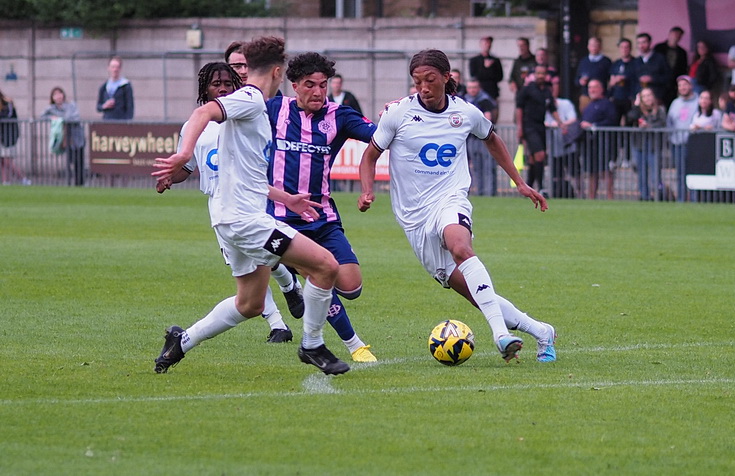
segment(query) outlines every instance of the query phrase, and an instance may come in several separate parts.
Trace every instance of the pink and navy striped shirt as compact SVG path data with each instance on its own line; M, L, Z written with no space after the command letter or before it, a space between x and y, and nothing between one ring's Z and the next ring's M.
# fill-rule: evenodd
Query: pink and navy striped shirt
M273 133L272 151L268 172L269 183L274 187L292 194L301 193L311 193L311 200L322 204L319 221L340 221L339 215L335 204L331 197L329 176L334 159L346 140L350 138L365 142L369 141L376 129L375 125L352 108L327 101L322 109L314 114L309 114L297 106L296 98L279 96L267 101L267 110ZM269 201L267 211L276 218L296 227L308 224L280 203Z

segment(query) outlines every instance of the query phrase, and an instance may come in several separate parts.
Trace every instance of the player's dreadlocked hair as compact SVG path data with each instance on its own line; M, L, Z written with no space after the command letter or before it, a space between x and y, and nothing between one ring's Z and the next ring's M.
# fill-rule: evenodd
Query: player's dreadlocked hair
M225 72L229 74L233 84L234 90L239 90L242 86L240 76L226 63L222 62L212 62L203 66L200 70L198 76L198 92L197 105L203 105L209 101L207 89L215 74L219 72Z
M285 45L285 40L282 38L272 37L260 37L244 45L243 49L243 53L247 60L249 70L265 72L273 66L282 65L286 62Z
M296 82L304 77L318 72L324 74L328 79L334 76L336 72L334 67L335 62L330 60L323 56L315 52L308 52L297 55L288 62L287 78L292 82Z
M436 49L427 49L421 51L413 56L411 60L409 69L411 76L415 69L421 66L427 66L436 68L441 74L450 73L451 70L450 63L445 53ZM445 92L450 95L455 95L457 91L457 84L451 76L445 86Z

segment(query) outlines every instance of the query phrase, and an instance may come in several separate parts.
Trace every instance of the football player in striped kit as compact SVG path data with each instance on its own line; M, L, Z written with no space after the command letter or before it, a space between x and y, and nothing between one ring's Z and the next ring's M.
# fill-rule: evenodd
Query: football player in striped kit
M327 101L327 81L335 75L334 62L317 53L311 52L297 55L289 61L287 73L297 97L276 96L267 102L268 114L273 132L272 157L268 169L269 184L273 187L291 194L310 193L310 200L321 204L318 220L308 221L279 203L269 200L267 211L277 219L286 223L330 251L339 262L339 270L331 301L328 319L350 352L353 360L359 362L374 362L376 358L354 330L341 299L355 299L361 294L362 278L358 260L344 232L339 214L330 189L330 170L338 152L348 138L368 142L375 130L375 125L352 108Z

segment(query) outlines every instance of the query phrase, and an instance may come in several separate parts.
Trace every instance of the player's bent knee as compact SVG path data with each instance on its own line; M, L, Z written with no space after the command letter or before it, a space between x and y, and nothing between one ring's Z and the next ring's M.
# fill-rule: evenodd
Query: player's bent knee
M236 302L236 307L239 313L243 316L243 320L252 318L261 315L264 309L264 304L262 301L260 304L256 303L246 302Z
M336 290L337 294L349 300L353 300L357 298L361 295L362 289L362 285L359 286L359 287L355 289L350 291L346 291L335 287L335 292Z

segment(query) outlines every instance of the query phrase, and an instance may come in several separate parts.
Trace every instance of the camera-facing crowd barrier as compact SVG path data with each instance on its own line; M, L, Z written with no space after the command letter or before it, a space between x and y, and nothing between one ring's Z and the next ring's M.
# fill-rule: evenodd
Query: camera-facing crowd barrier
M630 200L732 202L735 189L735 134L723 131L693 132L683 130L623 128L617 127L581 131L572 139L555 128L547 128L547 156L543 184L532 184L551 198L569 198ZM0 159L5 167L9 160L34 185L78 185L100 187L153 187L154 181L150 175L155 157L167 157L177 149L181 123L81 122L73 126L83 128L86 144L82 151L52 149L51 121L45 120L19 120L16 144L0 143ZM471 195L513 196L517 192L508 177L492 160L488 161L476 144L468 144L472 177ZM349 140L335 159L332 174L335 190L359 191L359 163L365 144ZM516 165L525 179L528 159L517 153L519 147L515 126L497 126L496 131L506 144L512 157L517 156ZM385 183L388 179L389 150L377 164L376 180ZM188 180L177 187L198 188L197 180ZM21 182L17 176L7 178L9 183ZM7 120L0 124L0 131L7 131Z

